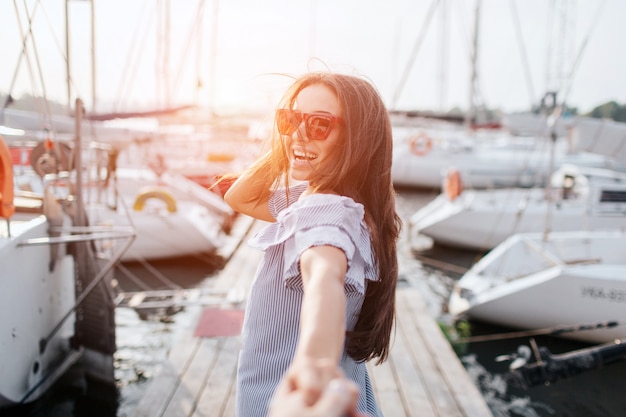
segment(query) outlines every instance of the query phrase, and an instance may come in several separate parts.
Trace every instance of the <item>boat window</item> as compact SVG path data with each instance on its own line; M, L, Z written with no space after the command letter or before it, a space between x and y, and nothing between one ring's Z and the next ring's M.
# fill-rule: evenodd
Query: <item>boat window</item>
M600 202L626 202L626 190L602 190L600 197Z

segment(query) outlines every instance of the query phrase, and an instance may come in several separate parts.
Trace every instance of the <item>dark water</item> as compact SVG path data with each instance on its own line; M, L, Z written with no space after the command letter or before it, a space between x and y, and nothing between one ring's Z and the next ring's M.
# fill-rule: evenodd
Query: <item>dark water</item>
M118 388L112 392L102 391L100 387L85 387L72 378L72 372L45 398L34 404L14 410L1 410L0 416L119 417L131 415L152 378L157 374L170 346L175 342L183 327L193 319L195 313L190 310L139 312L128 308L118 308L116 312L118 350L115 355L115 374ZM526 389L514 386L509 380L508 363L494 361L497 356L515 352L520 344L529 345L528 337L467 344L458 349L459 356L496 417L576 416L587 417L626 417L626 361L621 362L548 385L537 386ZM399 248L400 276L401 285L412 285L419 288L431 314L445 323L450 321L445 312L445 307L452 285L471 264L480 258L482 253L438 247L416 254L411 252L403 235ZM209 280L223 265L222 260L210 255L155 262L123 264L116 272L120 288L126 291L151 289L191 288ZM400 189L398 201L398 212L405 218L436 196L437 192ZM548 348L555 354L587 347L583 344L545 336L535 338L537 344ZM470 323L473 335L506 333L512 330L487 325L483 323Z
M528 338L512 339L485 343L476 343L468 345L466 351L459 355L472 378L483 394L494 416L523 416L527 417L544 416L626 416L626 391L625 386L626 360L602 368L589 371L567 379L562 379L552 384L535 386L527 388L518 387L509 381L508 362L496 362L495 358L500 355L514 353L520 345L530 346ZM589 347L589 345L550 337L535 337L536 343L540 346L545 346L554 354L563 353ZM475 334L497 334L507 332L511 329L495 327L480 323L473 323Z

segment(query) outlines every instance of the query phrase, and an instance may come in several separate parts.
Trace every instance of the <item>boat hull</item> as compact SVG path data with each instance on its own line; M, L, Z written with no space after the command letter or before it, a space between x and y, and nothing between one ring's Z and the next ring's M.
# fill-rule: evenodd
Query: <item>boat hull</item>
M577 233L561 233L556 244L541 244L541 237L536 236L529 242L521 235L517 235L503 243L482 259L457 282L449 301L449 312L457 317L464 317L519 329L544 329L612 322L621 324L606 328L562 333L561 336L593 343L602 343L626 338L626 252L622 254L626 239L623 234Z
M392 169L391 173L394 184L398 186L433 188L441 188L448 170L453 168L460 173L466 187L475 189L490 188L543 186L550 176L554 167L571 164L593 168L611 168L615 166L610 158L602 155L585 152L570 152L568 143L565 138L559 139L555 145L553 162L550 154L548 141L541 137L516 137L504 133L470 134L463 130L442 130L407 127L395 127ZM416 152L413 144L416 138L428 137L429 146Z
M3 319L0 339L0 407L10 404L33 401L38 398L59 375L59 370L64 369L79 357L69 344L74 332L75 316L72 310L75 300L75 269L73 257L67 254L63 245L21 245L25 240L48 236L48 223L43 215L22 223L12 222L12 238L2 237L0 255L2 290L0 294L0 315ZM68 312L70 313L57 332L53 333L56 325L61 322ZM41 343L47 340L44 350Z
M562 187L555 187L550 191L549 198L546 190L542 188L512 188L488 190L467 190L452 201L443 193L418 211L410 218L409 225L412 235L426 235L438 244L476 250L488 250L503 242L508 237L516 233L538 232L544 230L556 232L584 229L589 230L601 230L626 229L626 205L619 196L626 195L626 177L617 174L610 176L607 171L607 178L589 181L579 174L575 181L577 185L567 194ZM615 201L610 201L609 195L615 195Z

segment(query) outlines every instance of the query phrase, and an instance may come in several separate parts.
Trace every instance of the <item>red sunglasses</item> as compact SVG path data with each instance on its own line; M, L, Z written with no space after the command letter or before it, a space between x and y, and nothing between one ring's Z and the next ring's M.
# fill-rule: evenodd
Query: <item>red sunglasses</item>
M283 135L292 135L304 120L306 134L309 140L326 140L337 122L340 123L342 119L327 113L320 112L310 113L304 113L297 110L285 109L279 109L276 113L276 122L279 133Z

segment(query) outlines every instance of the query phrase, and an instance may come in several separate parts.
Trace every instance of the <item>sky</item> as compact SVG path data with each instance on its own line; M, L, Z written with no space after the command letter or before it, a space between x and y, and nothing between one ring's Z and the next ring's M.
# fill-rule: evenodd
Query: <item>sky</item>
M218 114L273 110L292 77L315 69L366 76L377 88L390 109L447 111L454 108L469 108L471 78L475 73L475 103L506 111L522 111L537 103L547 90L559 90L559 99L584 112L611 100L626 104L626 47L620 44L626 37L626 0L480 0L475 72L471 68L477 0L94 0L94 52L92 61L92 30L90 1L68 0L69 63L71 78L70 103L79 95L90 111L126 111L189 104L209 106ZM66 104L68 100L66 76L65 0L0 0L0 93L43 95ZM32 34L24 43L22 33L29 33L28 13L31 17Z

